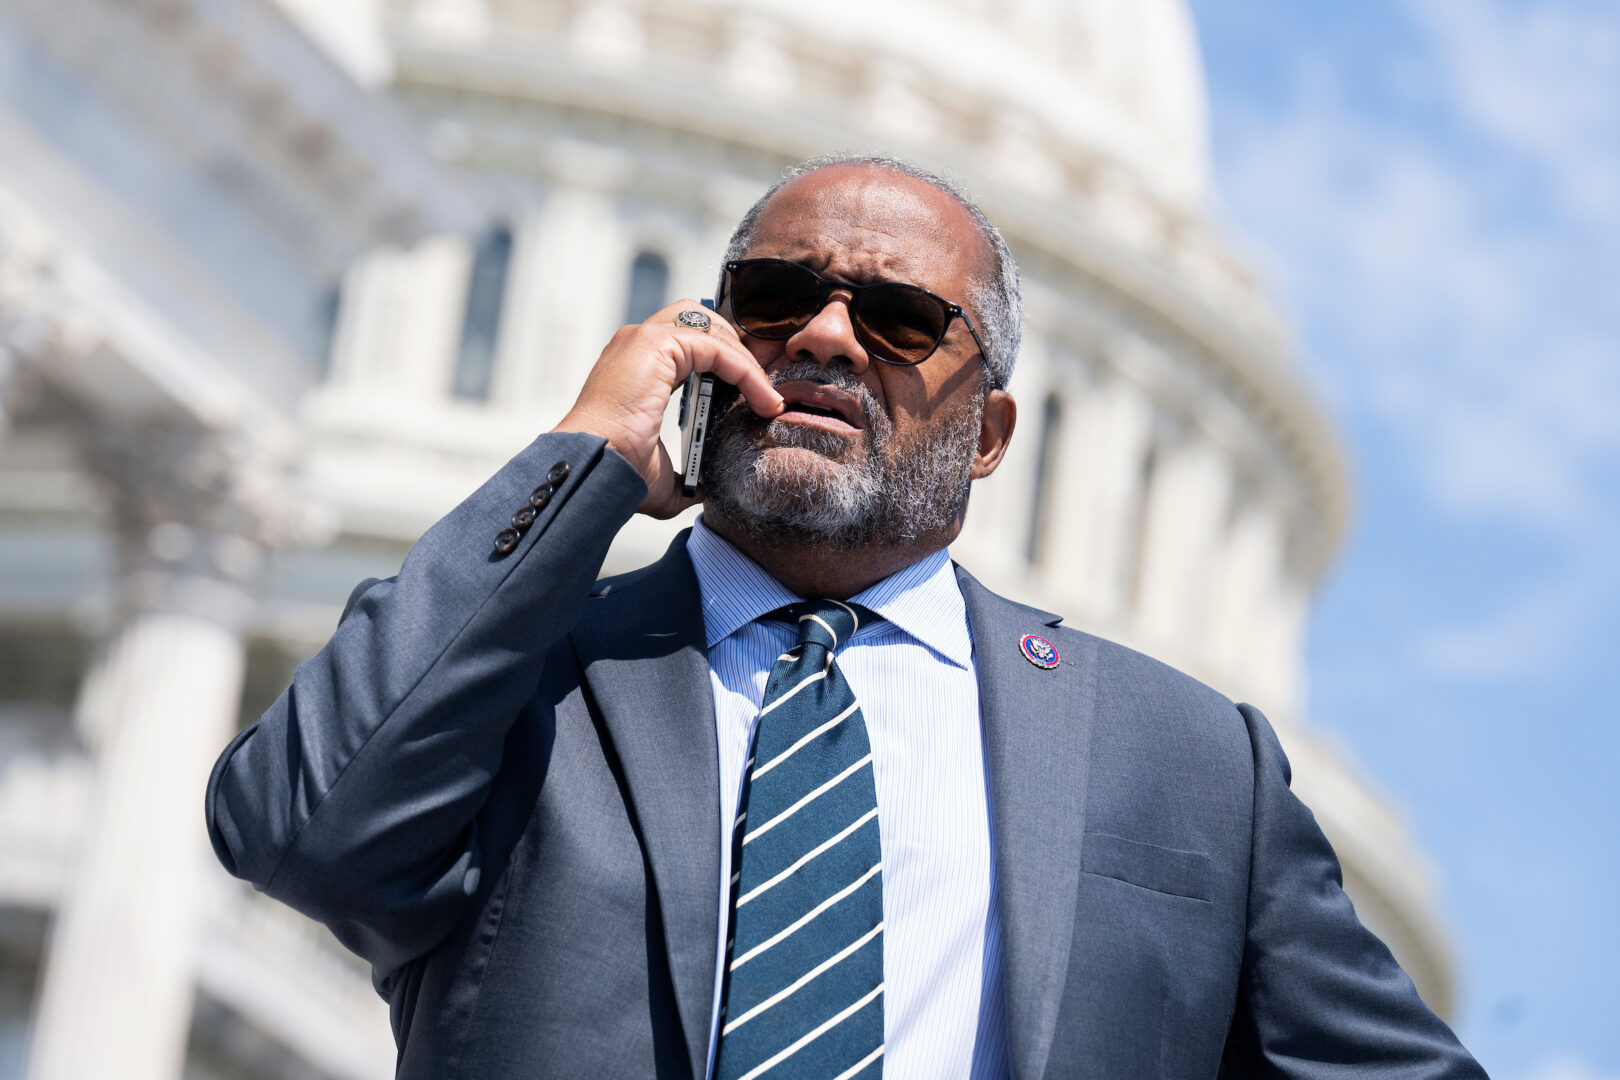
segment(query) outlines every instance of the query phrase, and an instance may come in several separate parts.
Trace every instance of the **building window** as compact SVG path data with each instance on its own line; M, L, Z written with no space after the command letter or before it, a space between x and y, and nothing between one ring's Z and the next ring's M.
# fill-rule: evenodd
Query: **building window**
M454 397L485 401L489 396L506 284L513 243L510 229L502 224L486 232L478 241L469 277L464 320L452 387Z
M1053 516L1052 505L1054 499L1053 476L1062 446L1063 406L1059 394L1051 393L1046 397L1042 412L1042 424L1035 467L1026 555L1031 564L1038 565L1044 562L1048 549Z
M625 322L630 324L643 322L666 304L670 275L668 263L661 255L648 251L638 253L631 264Z
M334 352L337 346L337 328L342 306L342 292L339 284L332 284L324 289L317 304L314 335L316 360L315 373L318 380L324 382L331 377L334 364Z

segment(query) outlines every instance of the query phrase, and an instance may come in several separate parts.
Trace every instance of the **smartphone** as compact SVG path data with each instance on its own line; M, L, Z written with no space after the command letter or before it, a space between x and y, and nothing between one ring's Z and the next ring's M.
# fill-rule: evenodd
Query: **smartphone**
M739 393L735 386L709 373L692 373L684 384L677 418L682 433L681 484L683 496L691 497L697 494L707 440ZM711 311L715 311L715 302L709 298L700 302Z

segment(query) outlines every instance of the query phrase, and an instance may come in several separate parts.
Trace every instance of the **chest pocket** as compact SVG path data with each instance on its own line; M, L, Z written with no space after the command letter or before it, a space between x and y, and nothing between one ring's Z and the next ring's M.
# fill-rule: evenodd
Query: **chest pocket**
M1106 834L1087 832L1082 843L1081 868L1083 872L1108 877L1160 893L1206 901L1210 900L1210 860L1204 854L1160 847Z

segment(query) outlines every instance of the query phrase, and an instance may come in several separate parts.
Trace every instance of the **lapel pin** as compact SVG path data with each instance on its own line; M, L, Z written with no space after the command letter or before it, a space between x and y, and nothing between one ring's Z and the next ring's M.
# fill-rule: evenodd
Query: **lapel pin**
M1040 668L1049 670L1057 667L1061 659L1057 651L1050 641L1037 635L1027 634L1020 639L1020 651L1030 663Z

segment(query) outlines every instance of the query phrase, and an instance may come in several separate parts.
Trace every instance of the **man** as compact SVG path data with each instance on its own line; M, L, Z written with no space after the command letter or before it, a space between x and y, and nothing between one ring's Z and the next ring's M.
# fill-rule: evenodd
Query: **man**
M947 559L974 480L994 472L1014 431L1017 410L1005 387L1018 337L1017 272L999 235L954 188L901 162L856 159L810 163L745 216L727 258L717 319L687 299L613 336L568 415L422 538L394 580L361 584L332 639L269 712L225 749L206 793L210 833L226 868L323 922L369 963L392 1011L401 1076L845 1077L1483 1076L1349 906L1330 848L1287 786L1287 764L1264 718L1173 671L990 593ZM687 506L658 431L670 394L692 371L711 372L741 393L719 424L701 520L655 566L592 586L613 535L635 510L666 517Z

